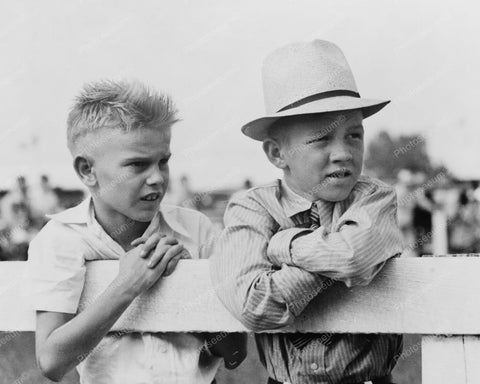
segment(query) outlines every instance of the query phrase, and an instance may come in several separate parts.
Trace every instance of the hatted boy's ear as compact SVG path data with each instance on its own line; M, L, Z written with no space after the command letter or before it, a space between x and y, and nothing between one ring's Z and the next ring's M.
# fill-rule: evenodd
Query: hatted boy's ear
M92 166L92 162L86 157L80 156L76 156L74 160L74 168L81 181L88 187L94 187L96 184L96 177Z
M283 169L287 168L287 164L285 160L284 151L281 150L281 146L277 140L271 138L267 138L263 143L263 149L267 156L270 162L279 169Z

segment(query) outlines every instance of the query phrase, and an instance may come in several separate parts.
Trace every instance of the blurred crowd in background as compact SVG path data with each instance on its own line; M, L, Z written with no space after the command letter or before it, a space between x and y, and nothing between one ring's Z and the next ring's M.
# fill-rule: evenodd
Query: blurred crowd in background
M435 220L441 220L445 227L445 251L451 254L468 253L480 253L480 189L478 180L456 180L447 174L441 172L429 177L423 172L401 169L393 179L385 180L396 187L398 200L398 221L405 238L406 246L403 256L412 257L435 254L434 244ZM0 260L27 260L28 243L48 220L45 214L54 213L75 205L85 198L84 190L66 190L53 187L47 175L42 175L39 180L28 180L23 176L19 176L10 190L1 192L0 203ZM198 191L191 184L187 175L172 182L163 202L201 211L211 219L218 228L222 228L222 219L225 208L232 195L253 186L251 180L245 180L235 188Z
M395 185L397 192L397 215L399 225L403 233L407 246L404 252L403 256L418 256L442 253L457 254L480 253L480 190L478 180L457 180L441 172L428 180L423 172L416 173L406 170L402 170L398 173ZM445 246L435 249L434 243L435 235ZM445 234L434 233L443 229Z
M55 190L51 186L47 175L42 175L35 187L31 187L24 176L18 176L14 186L8 191L3 191L0 203L0 260L26 260L27 256L28 243L49 219L45 216L50 213L55 213L62 209L59 197Z

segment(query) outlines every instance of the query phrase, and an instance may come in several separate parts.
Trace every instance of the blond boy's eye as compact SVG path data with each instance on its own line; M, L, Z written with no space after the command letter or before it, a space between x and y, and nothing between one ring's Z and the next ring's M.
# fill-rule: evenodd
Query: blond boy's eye
M136 170L138 170L146 168L148 165L149 164L143 161L135 161L127 164L127 166L128 166L135 169Z
M161 165L165 165L168 164L169 160L169 158L165 158L165 159L160 160L159 164Z

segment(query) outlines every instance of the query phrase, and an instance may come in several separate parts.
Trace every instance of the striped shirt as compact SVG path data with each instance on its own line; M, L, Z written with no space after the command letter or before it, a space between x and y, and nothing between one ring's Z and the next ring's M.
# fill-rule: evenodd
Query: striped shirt
M278 180L268 185L255 188L233 198L225 211L225 228L216 243L211 262L211 273L218 296L231 313L250 329L257 331L276 329L289 324L305 309L310 299L327 287L329 278L342 281L348 286L368 284L379 271L387 259L402 252L402 238L396 222L396 196L393 188L377 180L361 176L347 199L336 203L322 201L316 202L321 226L312 232L308 218L312 203L290 190L285 182ZM278 381L287 381L293 383L352 383L390 374L395 364L394 356L402 349L402 337L397 335L336 335L326 342L321 338L314 339L301 349L295 348L286 334L258 333L256 337L260 357L270 376Z

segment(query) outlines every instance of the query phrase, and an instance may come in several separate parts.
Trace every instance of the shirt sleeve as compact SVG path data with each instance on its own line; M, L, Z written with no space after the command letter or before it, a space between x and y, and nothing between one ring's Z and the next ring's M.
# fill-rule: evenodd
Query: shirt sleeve
M368 284L381 269L386 260L402 252L403 244L402 236L397 224L396 213L396 196L393 188L377 186L372 192L361 198L350 207L340 218L330 234L322 226L315 231L305 230L301 233L290 230L282 231L273 237L267 252L269 260L276 265L286 264L299 267L314 273L318 273L336 280L341 280L348 286Z
M324 278L316 274L310 273L295 266L283 265L277 269L267 260L266 253L269 240L277 228L275 222L262 205L253 197L246 194L232 199L227 208L225 214L225 228L217 239L213 255L210 262L212 278L215 289L220 299L229 311L247 327L253 330L261 330L278 328L291 323L317 294L328 286Z
M57 312L74 314L77 312L80 296L84 286L85 276L85 262L82 251L84 244L74 231L60 223L51 220L37 235L30 244L28 252L28 268L30 280L31 294L34 310L41 311Z

